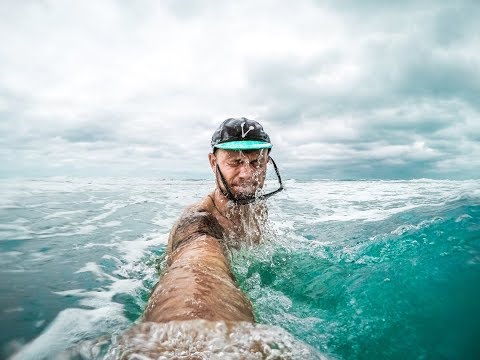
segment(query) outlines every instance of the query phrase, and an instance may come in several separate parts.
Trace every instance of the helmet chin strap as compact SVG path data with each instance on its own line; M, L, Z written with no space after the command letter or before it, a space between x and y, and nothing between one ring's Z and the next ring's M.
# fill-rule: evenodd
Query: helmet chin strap
M281 178L277 167L275 163L271 157L268 158L271 160L275 170L279 183L280 187L276 190L270 193L262 195L257 196L255 195L235 196L230 188L227 183L217 163L216 168L225 189L224 191L220 185L218 187L224 196L228 199L239 205L243 205L251 203L257 200L262 200L267 198L283 190L283 186ZM218 178L217 180L217 186L218 184Z
M216 168L216 169L219 175L225 190L220 186L218 186L223 195L228 199L232 201L236 204L241 204L241 205L250 203L255 201L256 200L255 195L251 196L247 196L239 197L235 196L230 188L227 183L217 163Z

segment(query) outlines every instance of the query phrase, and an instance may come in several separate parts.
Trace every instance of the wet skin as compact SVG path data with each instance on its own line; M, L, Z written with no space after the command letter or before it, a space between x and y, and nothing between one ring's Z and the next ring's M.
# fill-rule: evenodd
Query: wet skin
M260 224L265 213L264 203L232 206L221 191L221 183L217 175L217 188L200 202L187 208L171 230L167 246L167 263L163 274L151 293L142 321L127 331L122 337L112 359L151 358L183 358L194 359L217 358L252 359L265 358L289 358L315 359L308 349L291 351L292 342L285 334L263 330L259 332L255 320L251 302L238 287L231 271L225 250L232 245L228 242L232 236L245 243L247 230ZM249 195L263 185L266 169L265 153L230 154L217 151L216 156L209 155L212 171L216 172L217 162L234 195L244 194ZM272 343L272 333L276 338Z
M257 189L263 187L265 179L267 165L269 157L267 149L252 151L235 151L218 149L215 153L209 153L209 159L210 165L216 177L217 184L224 193L225 188L217 173L217 164L227 183L234 193L234 195L253 195Z
M238 212L232 216L225 216L230 204L220 189L225 190L216 172L217 164L234 195L250 195L263 186L268 159L267 150L260 150L248 152L218 150L213 154L209 154L209 161L217 180L217 188L200 202L187 208L172 228L167 245L167 266L161 278L152 291L142 321L167 322L174 320L186 320L201 319L213 321L255 321L251 303L238 287L231 271L225 251L227 246L226 239L235 234L241 238L245 230L235 226L239 216L245 216L249 205L237 205L245 207L245 211ZM254 226L260 226L260 224L250 224Z

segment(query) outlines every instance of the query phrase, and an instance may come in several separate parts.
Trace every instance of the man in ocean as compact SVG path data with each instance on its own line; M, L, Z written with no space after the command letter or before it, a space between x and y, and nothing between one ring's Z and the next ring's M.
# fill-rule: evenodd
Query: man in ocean
M284 189L275 162L268 156L272 147L269 136L258 122L244 118L231 118L224 121L214 133L211 140L212 151L209 155L209 161L216 180L216 189L198 203L187 208L173 227L170 234L167 247L167 266L160 280L153 289L143 316L143 321L163 323L175 320L183 321L197 319L234 322L240 321L255 322L251 303L242 291L238 288L227 259L226 250L229 246L237 247L243 243L255 244L260 241L263 226L266 220L266 207L262 200ZM279 183L279 188L268 194L262 194L269 160L273 164Z
M231 271L226 251L230 246L237 247L244 243L253 244L260 242L262 226L266 219L266 208L263 200L283 189L278 169L269 155L272 145L269 137L258 122L242 118L225 120L212 136L212 151L209 155L210 165L217 181L215 190L198 203L187 208L171 230L166 250L167 262L164 272L152 291L141 321L126 332L109 354L111 359L156 358L208 359L252 359L265 358L288 359L317 359L315 352L306 345L296 341L286 330L256 324L251 302L239 288ZM272 162L279 181L279 188L267 194L262 194L268 162Z

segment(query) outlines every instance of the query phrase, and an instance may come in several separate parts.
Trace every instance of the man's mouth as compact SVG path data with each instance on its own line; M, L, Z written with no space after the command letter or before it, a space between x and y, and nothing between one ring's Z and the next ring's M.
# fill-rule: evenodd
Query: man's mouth
M239 184L231 186L238 195L247 196L254 196L257 190L257 185L255 184Z

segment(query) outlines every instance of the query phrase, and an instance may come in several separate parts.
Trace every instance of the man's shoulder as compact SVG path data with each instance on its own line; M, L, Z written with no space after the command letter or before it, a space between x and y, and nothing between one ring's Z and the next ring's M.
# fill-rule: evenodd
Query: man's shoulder
M200 218L204 217L213 216L211 207L209 204L209 197L207 196L198 202L190 205L185 208L175 223L174 227L185 223L190 223L192 219Z
M219 239L223 239L223 229L211 211L211 209L208 205L208 197L199 202L189 206L185 209L174 225L170 233L167 249L168 252L173 251L181 245L188 242L199 235L208 235Z

